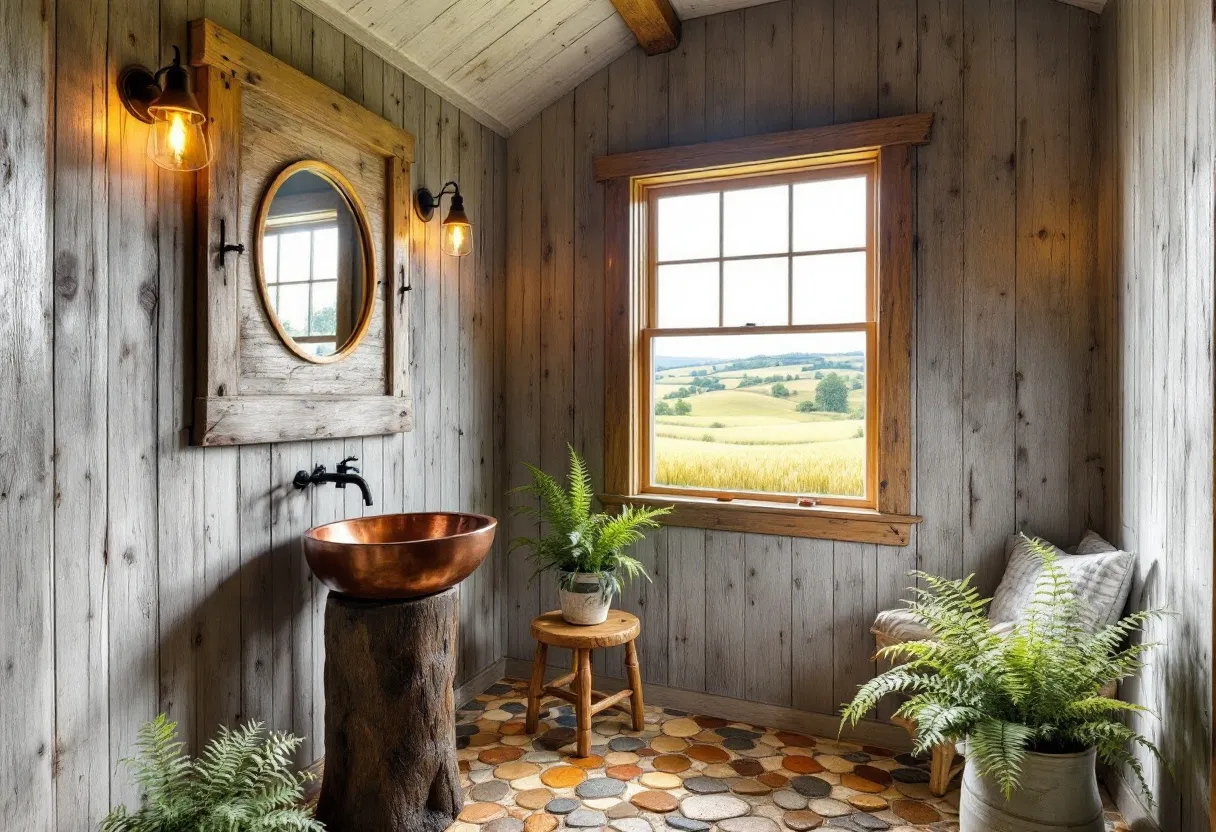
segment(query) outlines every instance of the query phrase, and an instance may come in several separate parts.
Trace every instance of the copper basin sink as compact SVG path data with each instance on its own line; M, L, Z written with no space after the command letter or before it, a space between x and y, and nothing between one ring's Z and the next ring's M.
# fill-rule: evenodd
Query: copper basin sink
M475 571L485 558L494 540L497 522L493 517L475 514L433 512L373 516L331 523L310 529L304 536L305 555L313 574L332 590L354 597L372 599L402 599L434 594L456 585Z

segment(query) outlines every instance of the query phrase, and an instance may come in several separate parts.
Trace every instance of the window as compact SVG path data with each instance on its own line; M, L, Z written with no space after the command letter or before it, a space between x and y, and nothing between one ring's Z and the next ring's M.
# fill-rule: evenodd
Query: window
M911 515L911 146L927 142L932 116L919 115L598 158L594 170L605 188L606 353L605 362L605 504L671 505L671 525L905 545L918 518Z
M263 265L269 300L286 332L293 340L319 356L330 355L338 349L338 250L339 234L337 210L267 218L263 248Z
M875 507L875 432L869 424L876 365L868 359L875 334L873 268L875 259L874 162L814 167L798 172L659 185L646 189L649 248L639 355L644 437L637 450L643 491L729 499L745 497L784 503L806 502Z

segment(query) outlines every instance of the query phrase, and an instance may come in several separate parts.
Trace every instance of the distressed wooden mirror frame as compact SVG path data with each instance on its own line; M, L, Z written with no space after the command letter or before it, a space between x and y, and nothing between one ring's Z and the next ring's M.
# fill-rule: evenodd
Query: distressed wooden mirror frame
M206 446L387 434L411 430L413 409L410 395L408 327L410 165L413 160L413 136L205 18L191 22L191 62L197 69L197 87L214 152L213 162L197 174L198 261L197 348L193 443ZM377 276L368 333L341 362L307 362L281 342L263 302L254 260L257 210L271 181L290 165L308 159L326 162L356 184L352 187L371 215L373 256L367 261Z

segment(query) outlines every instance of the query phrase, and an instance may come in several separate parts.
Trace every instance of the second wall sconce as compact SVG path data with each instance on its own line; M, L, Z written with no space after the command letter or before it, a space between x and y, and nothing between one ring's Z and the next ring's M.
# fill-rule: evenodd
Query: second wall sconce
M420 218L425 222L431 220L444 194L451 194L449 213L442 223L442 235L441 246L443 251L452 256L465 256L471 253L473 245L471 224L465 212L463 198L455 181L451 181L446 183L438 193L432 193L427 187L420 187L416 193L415 208Z
M211 158L211 147L205 130L206 118L193 92L189 70L181 65L180 50L175 45L173 62L154 73L142 66L128 66L118 76L118 91L122 103L135 118L152 125L148 140L148 155L157 166L170 171L192 171L206 167Z

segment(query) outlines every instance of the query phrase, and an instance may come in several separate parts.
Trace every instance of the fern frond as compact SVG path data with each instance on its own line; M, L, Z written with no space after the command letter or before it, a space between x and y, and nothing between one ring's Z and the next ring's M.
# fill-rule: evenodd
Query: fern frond
M986 719L973 727L969 736L968 747L968 760L977 766L978 774L994 777L1007 800L1018 787L1027 744L1034 733L1026 726L993 719Z
M1126 714L1146 712L1141 706L1102 698L1099 693L1106 685L1137 673L1153 643L1136 642L1131 638L1163 613L1154 611L1135 613L1112 626L1089 632L1086 612L1078 601L1070 579L1056 558L1055 549L1042 541L1026 541L1039 563L1033 597L1010 631L995 632L987 616L988 599L983 599L970 578L955 581L916 571L919 586L905 606L932 631L930 640L900 643L878 650L877 657L895 664L862 687L843 710L841 725L854 724L872 711L881 698L896 693L906 696L895 715L917 722L916 752L926 752L939 743L969 738L969 754L980 772L991 775L1007 795L1019 786L1023 756L1029 751L1079 751L1092 746L1110 764L1125 764L1140 776L1130 745L1151 745L1122 721Z
M132 763L145 796L142 806L134 813L119 805L102 821L102 832L319 832L323 827L299 807L305 776L291 770L291 756L301 741L288 733L267 733L258 722L231 730L222 725L199 757L193 760L181 754L182 745L175 740L175 725L161 716L141 728L137 757Z

